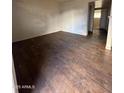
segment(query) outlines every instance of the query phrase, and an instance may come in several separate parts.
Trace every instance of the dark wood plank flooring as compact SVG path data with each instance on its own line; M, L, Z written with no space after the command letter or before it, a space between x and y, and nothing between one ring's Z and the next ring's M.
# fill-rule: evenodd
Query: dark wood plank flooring
M15 68L17 77L17 81L19 86L24 85L22 86L29 85L33 85L36 87L34 88L19 88L19 93L111 93L112 91L112 64L111 51L105 50L105 39L100 38L96 36L83 37L83 36L60 31L61 32L58 32L42 36L30 39L17 42L13 43L13 55Z

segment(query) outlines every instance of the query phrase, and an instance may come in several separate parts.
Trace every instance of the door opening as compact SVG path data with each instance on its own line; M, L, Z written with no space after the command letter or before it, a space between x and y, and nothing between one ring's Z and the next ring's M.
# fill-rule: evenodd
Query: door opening
M88 34L92 33L93 31L93 27L94 15L95 2L89 2L88 7L89 5L89 9L88 12L89 10L88 17Z
M91 34L99 34L104 33L107 37L108 26L109 20L108 16L110 16L111 1L112 0L95 0L97 1L89 2L89 12L88 17L89 15L88 22L88 35Z

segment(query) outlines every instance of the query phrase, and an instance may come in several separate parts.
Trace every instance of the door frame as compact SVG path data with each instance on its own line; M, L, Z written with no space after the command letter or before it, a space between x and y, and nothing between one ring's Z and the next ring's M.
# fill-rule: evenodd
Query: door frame
M88 5L88 34L93 32L94 19L94 15L95 7L95 1L91 1L93 2L89 2Z

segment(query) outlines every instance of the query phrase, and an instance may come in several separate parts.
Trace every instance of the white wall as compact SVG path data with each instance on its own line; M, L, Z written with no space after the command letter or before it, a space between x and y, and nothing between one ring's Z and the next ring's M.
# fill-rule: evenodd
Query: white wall
M45 34L52 33L58 31L65 31L77 34L83 35L87 35L87 31L88 13L88 2L94 0L13 0L13 38L13 42L31 38L33 37L40 36Z
M58 2L57 4L56 0L13 0L13 31L12 29L13 33L12 32L13 36L13 41L18 41L34 37L50 33L60 30L59 27L58 21L59 13Z
M111 50L112 46L112 15L110 15L109 18L109 24L107 37L106 45L106 49Z
M65 2L66 1L62 2L61 1L60 7L61 5L61 18L62 16L61 20L62 24L61 23L62 27L62 31L65 31L77 34L83 35L87 35L88 30L87 32L88 27L87 29L88 21L88 2L90 1L94 1L92 0L68 0Z
M94 13L94 18L101 18L101 10L95 10Z

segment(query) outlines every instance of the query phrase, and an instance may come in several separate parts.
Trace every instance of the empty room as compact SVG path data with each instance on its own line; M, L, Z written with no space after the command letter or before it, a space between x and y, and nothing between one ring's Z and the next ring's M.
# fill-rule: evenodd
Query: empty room
M111 36L112 31L111 27L112 17L111 10L112 0L12 0L12 45L13 67L13 72L15 89L16 93L112 93L112 34Z

